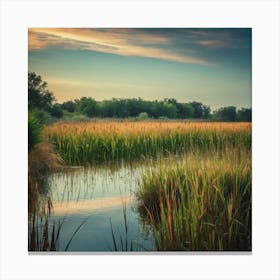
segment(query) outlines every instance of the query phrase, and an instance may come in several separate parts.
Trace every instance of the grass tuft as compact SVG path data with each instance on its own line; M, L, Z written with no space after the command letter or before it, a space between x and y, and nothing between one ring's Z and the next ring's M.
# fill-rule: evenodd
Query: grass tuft
M189 251L251 251L251 152L246 150L232 149L230 153L226 151L222 153L211 152L199 154L195 153L188 154L183 160L164 163L158 168L147 171L141 183L137 194L140 212L153 227L157 250L162 251L174 251L178 250Z

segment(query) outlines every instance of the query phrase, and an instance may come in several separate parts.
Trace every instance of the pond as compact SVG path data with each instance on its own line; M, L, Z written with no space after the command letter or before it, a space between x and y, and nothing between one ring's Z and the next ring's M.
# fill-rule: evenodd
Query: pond
M120 164L118 165L91 167L76 167L68 168L60 172L50 175L44 183L44 186L40 188L40 201L49 201L49 214L47 218L47 225L39 219L37 223L37 235L46 236L43 232L43 228L48 227L48 242L51 243L51 235L58 236L55 246L55 251L96 252L125 251L154 251L156 250L152 232L148 225L144 223L137 211L137 205L135 194L142 175L145 170L145 165L130 165ZM29 217L29 235L31 234L32 214ZM55 230L53 225L56 225ZM41 229L39 225L41 222Z

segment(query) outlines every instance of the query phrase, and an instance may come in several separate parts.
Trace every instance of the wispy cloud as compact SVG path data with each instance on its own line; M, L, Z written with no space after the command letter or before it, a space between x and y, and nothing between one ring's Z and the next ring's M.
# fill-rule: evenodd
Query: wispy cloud
M137 89L146 90L155 90L159 88L158 86L146 85L141 84L125 83L107 82L109 81L103 82L82 80L76 79L75 80L71 79L60 78L49 76L48 79L49 84L51 84L55 86L58 85L66 85L70 87L77 88L99 89L103 89L105 88L110 90L115 89L129 89L133 90ZM163 87L162 90L164 89Z
M200 29L196 30L192 30L188 32L188 36L192 39L193 43L207 48L226 48L230 49L235 48L248 48L250 45L250 37L248 34L249 29L236 29L234 28L230 29L224 28L226 29L206 29L202 30ZM242 36L242 32L245 32L246 36Z
M199 43L197 44L203 45L201 46L213 47L220 48L225 47L229 47L229 46L228 42L221 40L202 40L197 42Z
M86 29L64 28L31 28L29 31L29 50L37 50L56 46L71 49L81 49L114 54L125 56L129 56L153 58L190 64L194 64L212 66L216 63L191 55L187 55L177 52L175 48L172 47L171 37L166 34L162 33L145 32L143 29Z

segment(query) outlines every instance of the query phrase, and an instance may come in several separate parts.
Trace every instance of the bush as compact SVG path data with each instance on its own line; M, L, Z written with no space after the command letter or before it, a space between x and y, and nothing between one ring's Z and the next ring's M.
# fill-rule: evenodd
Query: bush
M92 119L84 115L80 115L76 114L75 115L71 114L72 115L66 114L63 116L63 120L69 122L87 122L91 120Z
M56 118L62 118L63 116L63 111L60 105L58 104L56 104L52 106L49 111L52 116Z
M42 124L48 124L52 123L56 121L56 118L55 118L48 112L44 110L35 109L31 111L33 112L31 113L35 114L35 115L39 120Z
M36 113L32 112L29 112L28 115L28 150L29 150L33 147L38 143L39 143L41 139L41 135L43 128L43 126L41 122L37 116Z
M139 120L147 120L149 117L147 112L141 112L137 117L136 119Z
M168 117L164 116L160 116L158 119L158 120L163 121L167 121L170 119Z

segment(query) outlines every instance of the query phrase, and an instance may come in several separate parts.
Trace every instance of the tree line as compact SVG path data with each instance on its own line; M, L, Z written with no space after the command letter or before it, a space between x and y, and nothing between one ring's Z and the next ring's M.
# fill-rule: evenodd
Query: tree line
M234 106L229 106L220 108L212 112L210 106L204 104L200 102L194 101L185 103L179 102L173 98L166 98L162 100L156 100L150 101L139 98L113 98L110 100L97 101L91 97L83 97L79 99L71 100L61 103L57 103L54 95L47 88L47 83L42 80L41 76L33 72L28 72L28 107L30 111L35 111L38 116L45 117L49 115L53 118L58 119L63 118L65 114L68 116L83 115L90 118L94 117L103 118L130 118L145 119L149 118L158 119L200 119L218 121L251 121L252 117L252 112L251 108L244 108L238 109Z

